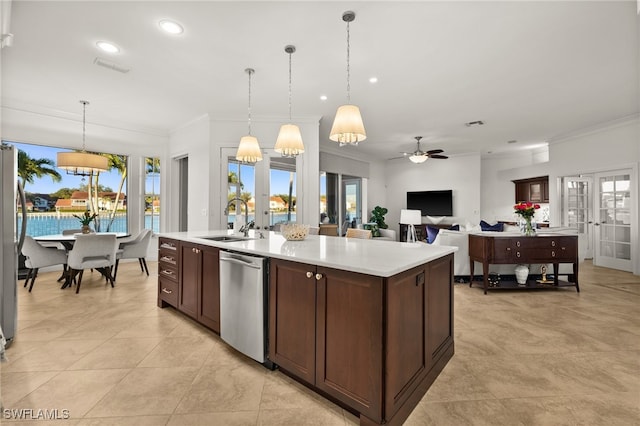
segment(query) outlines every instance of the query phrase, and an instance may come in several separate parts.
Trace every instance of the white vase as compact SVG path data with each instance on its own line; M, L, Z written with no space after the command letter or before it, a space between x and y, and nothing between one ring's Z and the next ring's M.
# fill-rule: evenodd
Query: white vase
M516 280L519 286L526 286L527 280L529 273L529 268L527 265L523 264L518 264L515 268L515 274Z

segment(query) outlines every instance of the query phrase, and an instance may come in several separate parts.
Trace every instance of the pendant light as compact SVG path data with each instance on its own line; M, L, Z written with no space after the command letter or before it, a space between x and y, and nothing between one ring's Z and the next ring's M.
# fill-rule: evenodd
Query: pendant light
M331 141L339 142L341 147L348 144L355 145L366 139L366 133L364 127L362 118L358 106L351 104L350 95L350 36L349 25L355 18L355 13L351 11L347 11L343 13L342 18L347 24L347 104L340 106L337 111L329 137Z
M239 146L236 155L237 160L244 163L253 164L258 161L262 161L262 155L257 138L251 135L251 77L255 70L251 68L244 69L248 76L248 88L249 86L248 95L248 135L241 138Z
M298 126L292 123L291 102L292 96L292 90L291 65L292 55L296 50L295 46L291 45L285 46L285 51L289 56L289 124L285 124L281 126L274 149L284 157L292 158L304 152L304 146L300 130Z
M108 159L103 156L86 152L85 148L86 128L86 107L90 102L82 100L80 102L83 106L83 128L82 151L78 152L59 152L57 155L57 167L63 169L69 174L80 176L87 176L100 173L108 170Z

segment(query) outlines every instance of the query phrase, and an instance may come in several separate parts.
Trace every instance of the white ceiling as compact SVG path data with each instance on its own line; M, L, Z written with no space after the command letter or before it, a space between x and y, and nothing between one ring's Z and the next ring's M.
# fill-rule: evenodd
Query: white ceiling
M80 99L89 100L88 121L130 128L144 128L163 135L205 113L219 117L247 117L247 66L257 70L252 80L252 113L255 118L288 116L288 58L283 46L294 43L298 50L293 56L293 117L321 116L320 144L331 144L327 136L337 107L346 99L346 26L341 17L346 9L357 12L351 27L351 100L361 108L368 137L358 148L346 147L382 159L415 149L414 136L423 135L423 150L441 148L448 155L471 152L496 153L536 146L556 136L638 113L638 20L635 1L501 2L374 2L352 1L247 2L91 1L13 1L11 20L12 46L2 49L2 104L10 108L40 108L81 115ZM157 22L166 17L182 23L185 33L174 37L160 31ZM125 75L93 64L96 56L130 69ZM97 51L96 41L108 40L121 47L121 53L111 55ZM467 127L463 123L482 119L486 125ZM367 80L374 75L379 81L373 85Z

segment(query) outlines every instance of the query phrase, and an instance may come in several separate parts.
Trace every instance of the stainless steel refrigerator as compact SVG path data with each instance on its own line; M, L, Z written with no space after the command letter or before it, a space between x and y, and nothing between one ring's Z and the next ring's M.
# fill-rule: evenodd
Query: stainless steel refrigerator
M6 340L10 343L15 336L17 323L17 289L18 255L21 251L26 229L26 204L25 195L17 176L17 148L9 144L2 142L0 146L0 187L1 191L0 224L0 231L2 238L2 243L0 247L0 265L1 269L0 276L0 326ZM17 208L18 202L21 207L22 221L20 229L18 229Z

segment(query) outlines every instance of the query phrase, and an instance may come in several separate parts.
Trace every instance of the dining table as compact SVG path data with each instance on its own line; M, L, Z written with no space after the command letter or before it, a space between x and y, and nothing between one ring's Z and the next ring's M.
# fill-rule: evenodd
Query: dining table
M34 239L40 243L61 243L67 252L71 250L78 235L87 235L89 234L76 233L72 234L52 234L33 237ZM71 285L71 280L67 268L57 280L58 281L65 281L60 289L65 289ZM126 232L92 232L91 235L115 234L117 239L122 239L132 236ZM104 271L97 268L102 275L106 275Z

